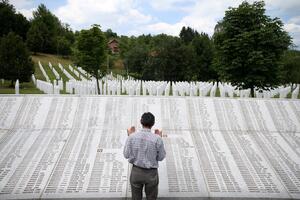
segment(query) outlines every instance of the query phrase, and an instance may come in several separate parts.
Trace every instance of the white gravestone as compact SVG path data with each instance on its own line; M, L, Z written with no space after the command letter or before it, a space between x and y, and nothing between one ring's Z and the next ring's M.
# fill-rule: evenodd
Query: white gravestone
M18 78L15 84L15 94L19 94L19 81Z

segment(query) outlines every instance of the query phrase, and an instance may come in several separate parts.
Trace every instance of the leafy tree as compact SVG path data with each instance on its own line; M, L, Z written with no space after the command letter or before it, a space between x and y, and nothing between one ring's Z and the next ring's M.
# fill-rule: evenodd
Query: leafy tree
M126 55L127 52L131 50L130 49L132 48L132 38L131 40L128 36L124 36L122 35L119 39L120 56L120 57L124 59L125 59Z
M117 33L113 32L112 29L107 29L106 33L105 31L104 33L107 39L115 38L118 37Z
M60 36L58 37L57 38L57 54L64 56L70 55L71 53L71 45L70 41L65 38L65 37Z
M91 29L87 30L81 30L77 38L76 44L75 55L76 61L78 65L79 65L89 73L96 78L97 82L98 95L100 92L99 84L98 80L104 76L106 68L104 64L106 60L106 56L107 54L106 49L107 43L104 35L102 31L101 30L99 25L93 25Z
M9 33L9 34L5 36L1 39L0 48L0 78L6 79L7 80L11 80L11 84L13 87L13 82L18 79L22 82L27 81L29 81L31 76L34 72L34 67L30 57L29 51L28 51L26 46L21 37L12 32Z
M28 34L27 33L27 37L30 37L30 42L27 41L28 44L31 44L42 43L41 48L39 51L47 53L55 53L57 49L57 37L60 35L63 28L58 18L49 11L44 4L42 4L38 6L37 10L33 12L33 18L31 27ZM32 48L38 46L36 45L29 45L30 49L33 51L36 51ZM38 36L36 35L40 36L36 38L36 42L34 36Z
M199 35L199 33L195 30L189 27L185 28L187 27L184 26L181 31L179 35L180 37L184 42L186 44L190 43L195 37Z
M225 16L219 25L218 30L220 32L215 33L214 39L217 52L217 57L219 66L218 71L222 79L230 82L236 87L245 89L250 87L252 98L254 95L254 88L263 89L268 89L277 86L280 82L280 60L284 51L286 50L291 43L291 39L287 32L283 31L283 24L279 18L271 18L265 14L264 2L260 1L252 4L244 2L237 8L231 8L225 12Z
M70 27L70 25L68 24L62 24L61 28L60 33L59 35L64 37L71 45L74 44L75 40L75 35Z
M155 45L153 49L154 54L150 56L148 61L147 66L148 71L144 71L143 76L144 77L152 72L153 80L180 81L192 78L191 77L190 70L194 68L193 62L194 60L192 48L190 48L182 43L182 42L179 38L165 35L165 34L154 36L153 41Z
M295 84L300 84L300 51L292 50L290 50L286 52L283 58L283 83L286 84L292 83L292 87L294 83Z
M214 50L213 42L212 41L206 33L201 33L201 34L195 37L192 42L192 46L194 47L195 52L197 56L196 57L197 66L196 67L193 71L197 75L197 79L203 81L217 80L218 76L216 71L213 66Z
M10 5L8 0L1 0L0 3L0 22L1 26L0 33L0 37L6 35L10 32L14 32L19 35L25 40L26 38L26 34L29 28L30 24L26 18L21 14L16 12L15 8L11 5Z
M49 32L47 26L41 21L34 21L31 26L28 32L27 33L27 41L26 41L28 48L36 54L36 52L43 52L45 49L45 37L50 37L49 34Z
M139 44L137 43L128 51L126 55L125 62L126 67L128 67L128 71L132 73L132 72L136 73L136 75L140 74L141 75L146 62L148 57L149 50L147 46L143 44Z

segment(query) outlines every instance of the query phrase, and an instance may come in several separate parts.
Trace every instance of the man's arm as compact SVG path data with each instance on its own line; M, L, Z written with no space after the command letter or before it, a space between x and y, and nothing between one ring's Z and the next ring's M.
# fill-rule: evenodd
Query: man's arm
M158 161L162 161L165 157L166 156L166 152L164 146L163 140L160 138L158 138L157 143L157 159Z
M124 157L127 159L130 157L130 138L128 137L125 144L123 152Z

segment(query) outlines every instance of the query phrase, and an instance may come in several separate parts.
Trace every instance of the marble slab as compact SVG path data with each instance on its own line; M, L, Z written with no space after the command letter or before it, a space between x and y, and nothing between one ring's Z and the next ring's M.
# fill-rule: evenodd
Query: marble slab
M131 166L123 156L123 149L127 136L126 130L131 124L141 129L140 118L143 112L152 112L157 119L154 128L162 128L164 135L163 139L167 153L166 159L160 163L159 172L160 181L159 190L159 197L173 199L221 199L225 198L246 199L300 199L300 100L207 98L191 97L150 97L96 96L63 96L27 95L23 96L3 95L0 100L0 199L119 199L131 198L131 191L129 181Z

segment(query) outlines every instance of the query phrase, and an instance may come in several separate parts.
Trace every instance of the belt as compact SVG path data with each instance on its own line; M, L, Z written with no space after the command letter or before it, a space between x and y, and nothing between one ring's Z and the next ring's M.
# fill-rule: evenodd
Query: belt
M157 170L157 168L146 168L140 167L136 165L133 164L133 167L145 170Z

